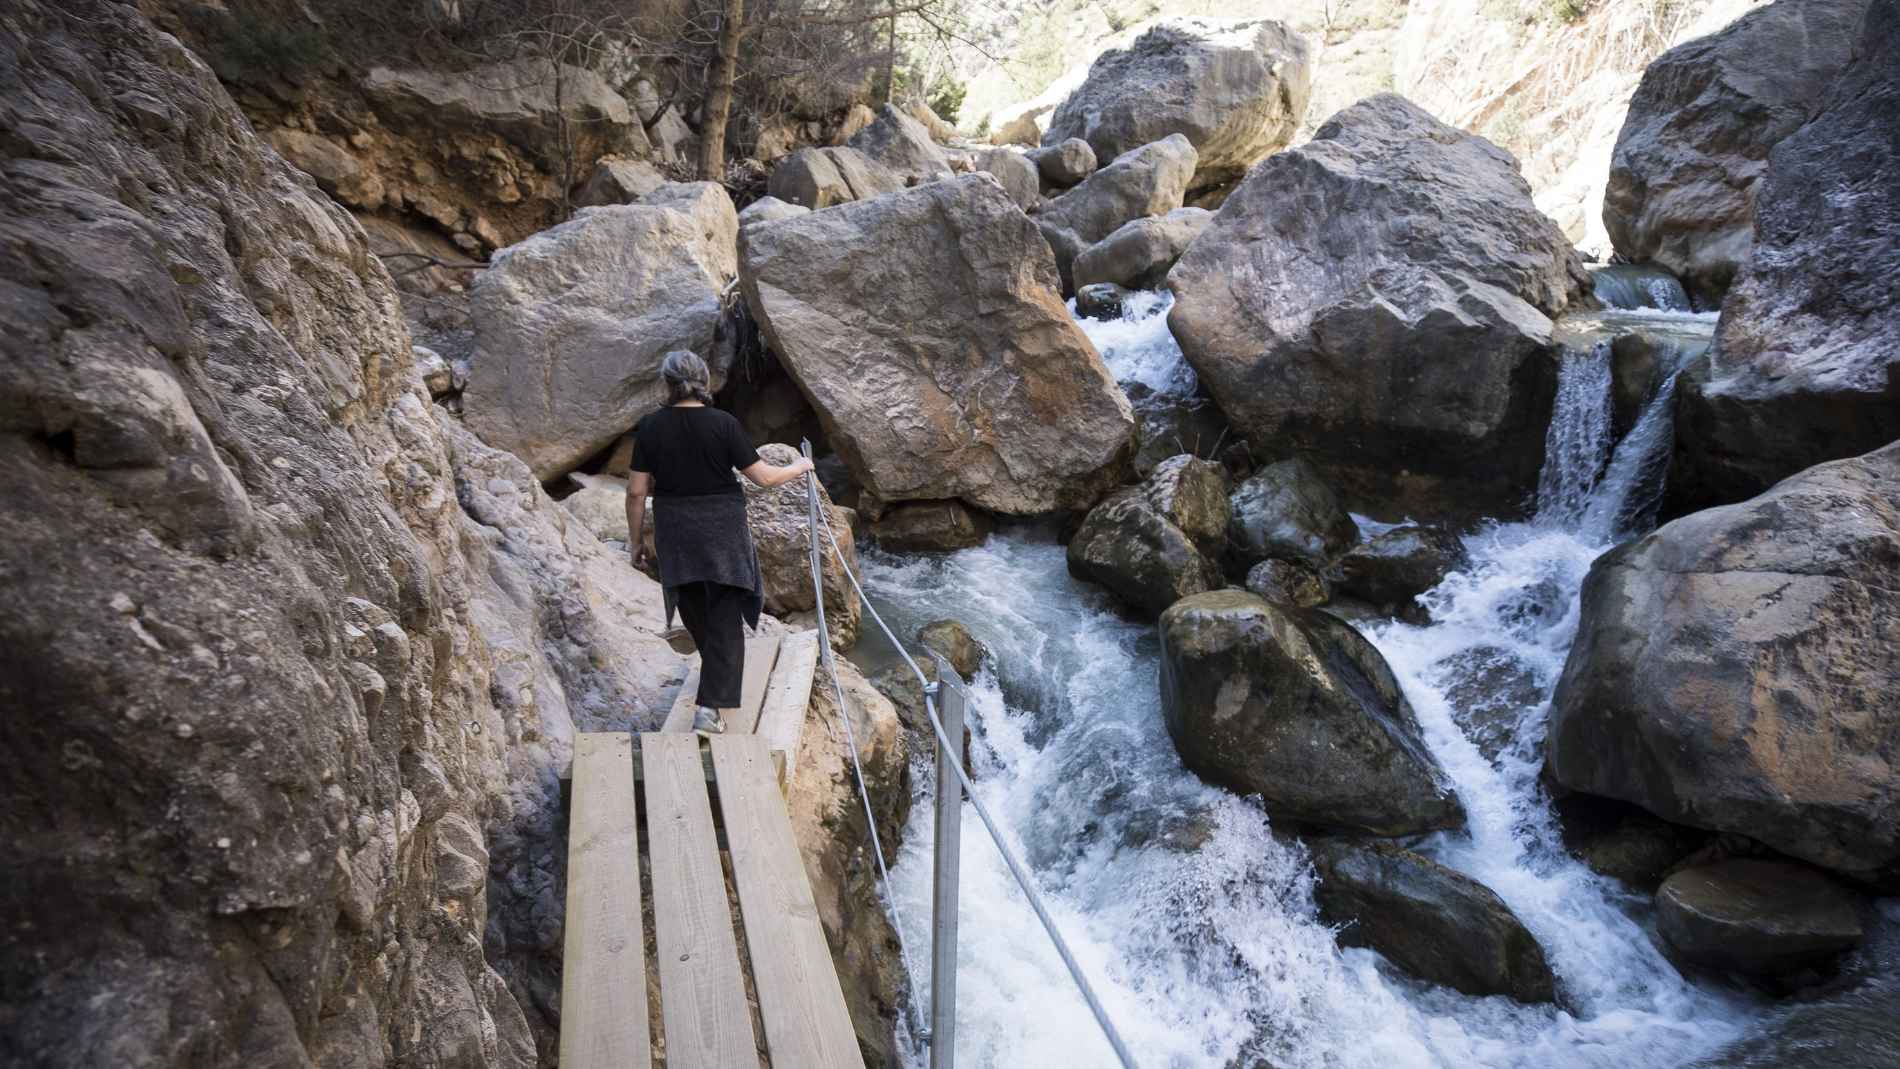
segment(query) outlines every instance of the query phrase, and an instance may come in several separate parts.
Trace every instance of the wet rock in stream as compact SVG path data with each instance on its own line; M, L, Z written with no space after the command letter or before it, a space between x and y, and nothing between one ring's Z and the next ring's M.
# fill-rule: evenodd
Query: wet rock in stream
M1525 1003L1550 1002L1556 998L1556 980L1541 945L1496 893L1475 880L1394 843L1360 843L1328 838L1311 840L1308 847L1320 879L1314 893L1322 920L1341 926L1338 938L1343 945L1372 947L1410 974L1473 995L1505 995Z
M1243 793L1258 793L1272 818L1381 835L1399 835L1462 826L1465 813L1434 756L1423 743L1415 716L1384 658L1357 630L1323 612L1277 607L1248 592L1224 590L1183 598L1161 615L1161 713L1184 764L1204 778Z

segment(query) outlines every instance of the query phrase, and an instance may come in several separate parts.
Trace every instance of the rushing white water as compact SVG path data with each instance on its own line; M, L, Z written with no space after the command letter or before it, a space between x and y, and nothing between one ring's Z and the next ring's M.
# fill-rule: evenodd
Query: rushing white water
M1368 950L1340 950L1313 912L1310 873L1301 846L1275 837L1257 803L1205 785L1181 767L1160 718L1154 627L1121 614L1102 592L1071 579L1052 531L1009 528L979 548L934 558L865 554L872 596L901 632L946 614L965 621L995 656L974 688L975 760L981 796L1003 823L1143 1067L1509 1068L1681 1066L1739 1035L1758 1008L1686 981L1659 955L1646 928L1646 904L1566 855L1537 777L1547 703L1576 627L1577 590L1591 562L1620 536L1613 528L1666 449L1668 398L1660 393L1613 454L1608 434L1578 427L1606 408L1607 375L1566 372L1551 434L1552 496L1530 522L1490 525L1467 538L1473 564L1429 594L1433 625L1380 624L1367 633L1390 661L1469 813L1468 829L1426 838L1418 848L1491 886L1539 937L1560 980L1564 1008L1466 996L1408 979ZM1111 1066L1114 1058L973 813L964 822L957 1059L965 1067ZM894 876L901 919L913 947L929 945L931 812L920 798ZM1504 709L1503 744L1486 757L1474 708Z
M1594 295L1608 307L1622 309L1652 308L1672 312L1689 312L1692 304L1680 280L1665 270L1656 267L1625 265L1610 265L1590 268Z
M1164 291L1135 291L1125 299L1123 317L1113 320L1078 320L1096 346L1109 370L1122 385L1140 384L1155 393L1180 398L1193 397L1197 388L1197 379L1168 328L1166 316L1173 303L1172 295Z

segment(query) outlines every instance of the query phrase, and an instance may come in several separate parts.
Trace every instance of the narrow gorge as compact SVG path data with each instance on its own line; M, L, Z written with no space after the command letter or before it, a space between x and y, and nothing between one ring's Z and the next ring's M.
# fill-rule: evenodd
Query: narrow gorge
M626 860L643 1065L701 1065L670 986L643 733L661 732L705 668L630 525L635 423L668 401L661 361L688 349L766 464L817 458L812 478L742 491L772 650L803 636L810 693L776 778L804 889L782 891L836 975L845 1055L803 1062L784 1044L708 742L709 845L746 968L740 1013L714 1023L741 1065L1329 1069L1893 1069L1900 1059L1900 0L1289 0L1235 5L524 0L383 6L351 0L13 0L0 6L0 494L0 1062L27 1067L526 1068L609 1064L573 1040L580 740L628 739ZM958 684L969 696L952 1034L929 1035L941 774L931 717ZM990 819L1101 1002L1092 1012L996 842Z

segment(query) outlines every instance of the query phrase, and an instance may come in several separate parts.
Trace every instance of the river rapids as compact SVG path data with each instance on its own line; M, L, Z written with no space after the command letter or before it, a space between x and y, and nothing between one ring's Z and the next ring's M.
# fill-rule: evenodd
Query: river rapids
M972 689L978 792L1007 831L1141 1066L1272 1069L1538 1069L1684 1066L1744 1034L1762 1006L1683 978L1658 952L1647 902L1567 855L1538 776L1548 704L1577 625L1579 587L1593 560L1651 523L1670 436L1671 369L1621 440L1611 440L1609 334L1640 328L1680 341L1664 358L1678 363L1705 345L1714 316L1652 309L1609 310L1570 324L1537 506L1529 520L1481 524L1465 537L1472 564L1426 595L1433 623L1359 625L1389 661L1470 815L1467 829L1425 838L1416 848L1494 889L1539 938L1560 981L1559 1005L1525 1006L1503 997L1471 997L1405 977L1370 950L1340 949L1315 913L1310 865L1298 840L1277 835L1256 801L1205 785L1179 763L1159 711L1156 629L1121 612L1105 592L1070 578L1054 530L1006 526L981 547L946 555L864 554L869 595L901 635L940 616L961 619L994 654ZM963 834L956 1065L970 1069L1114 1066L1113 1054L980 824L967 814ZM1082 322L1118 379L1185 398L1197 385L1165 327L1166 295L1137 294L1123 320ZM915 776L920 794L893 876L896 911L912 948L929 947L932 821L929 775Z

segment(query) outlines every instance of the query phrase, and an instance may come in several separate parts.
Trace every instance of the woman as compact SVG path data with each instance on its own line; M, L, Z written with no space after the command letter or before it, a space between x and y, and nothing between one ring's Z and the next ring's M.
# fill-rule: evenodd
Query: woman
M702 359L688 350L667 353L660 367L666 406L644 417L634 428L635 445L626 501L634 567L643 569L646 562L644 531L647 496L653 496L655 545L669 626L676 610L702 656L694 730L707 737L724 731L723 711L738 708L745 665L742 623L756 628L763 601L763 585L747 521L744 492L732 473L736 468L762 489L778 486L812 470L808 458L780 468L762 461L734 416L711 407L710 372Z

